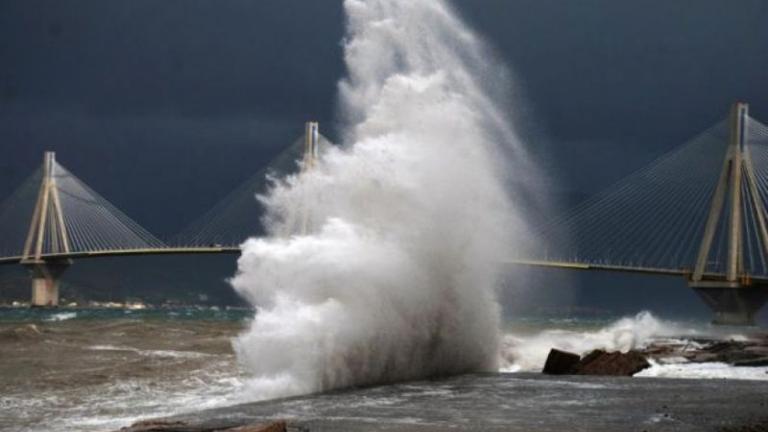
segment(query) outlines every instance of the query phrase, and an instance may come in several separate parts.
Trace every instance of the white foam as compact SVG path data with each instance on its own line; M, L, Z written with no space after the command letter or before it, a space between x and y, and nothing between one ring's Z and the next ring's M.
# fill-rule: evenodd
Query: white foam
M88 349L98 351L135 351L135 348L127 347L122 347L111 345L94 345L89 347L88 348Z
M345 149L330 150L312 170L279 182L264 200L271 236L246 241L232 285L258 309L249 329L234 344L239 358L253 375L253 393L266 398L346 386L414 379L432 375L497 369L499 311L494 292L501 270L500 257L510 256L513 249L523 248L522 233L528 233L521 209L512 205L504 178L512 172L521 182L537 183L524 153L494 97L504 91L505 79L481 41L460 21L445 0L345 0L348 27L344 56L350 76L340 83L341 106L347 120ZM515 158L511 163L502 157L501 145L512 145Z
M554 348L582 355L594 349L603 349L609 351L626 351L645 347L650 342L659 338L692 334L696 331L671 322L660 320L648 312L641 312L634 317L621 319L601 329L590 331L581 331L557 329L547 330L532 335L506 334L503 341L501 351L501 372L520 371L539 371L543 366L550 349Z
M69 320L77 317L77 312L61 312L52 315L46 318L45 321L54 322Z
M690 363L686 362L676 363L668 363L664 364L651 361L652 366L635 375L635 377L653 377L676 378L699 379L730 379L753 380L764 380L768 381L768 367L740 367L722 363L710 362L712 363Z
M132 347L125 346L103 345L95 345L88 347L89 350L100 351L120 351L133 352L143 356L152 357L179 358L197 358L210 356L210 354L200 352L192 351L162 350L144 350Z
M230 360L211 361L202 369L194 371L194 377L182 380L164 380L156 377L115 381L85 389L80 389L74 399L71 389L52 390L43 395L31 395L27 394L15 396L3 395L0 399L0 408L9 410L18 418L30 418L29 423L18 429L27 432L38 432L56 430L101 431L118 429L141 419L169 416L193 410L202 410L230 405L248 400L242 391L244 385L240 372ZM39 415L45 413L44 418Z
M543 367L550 349L554 348L583 355L595 349L625 352L629 350L646 348L650 343L677 346L683 351L695 350L703 348L702 344L687 338L705 336L709 339L744 341L749 339L747 335L733 332L733 329L728 329L686 325L658 319L648 312L641 312L634 317L621 319L600 329L589 331L554 329L524 335L512 333L505 335L500 354L502 358L500 372L511 373L526 371L540 371ZM722 363L689 363L685 357L666 357L656 361L650 360L652 367L634 375L638 377L694 378L745 379L760 380L768 380L768 367L737 367Z

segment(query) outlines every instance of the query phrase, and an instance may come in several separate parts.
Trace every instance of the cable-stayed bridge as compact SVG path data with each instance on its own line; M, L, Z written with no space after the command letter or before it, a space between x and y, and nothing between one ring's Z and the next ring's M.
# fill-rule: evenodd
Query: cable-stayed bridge
M535 266L589 270L598 270L682 276L716 314L715 322L725 324L751 324L755 315L768 299L768 215L765 205L768 199L768 127L749 117L747 103L735 103L730 116L575 208L538 228L541 249L515 258L515 263Z
M248 180L209 212L174 237L171 242L163 242L143 228L56 161L54 153L45 152L43 165L36 171L0 205L0 265L20 264L29 268L32 280L32 306L56 306L58 302L58 280L62 273L77 259L123 256L205 254L238 254L240 243L255 233L261 213L255 194L266 190L266 179L268 175L280 176L299 170L311 169L322 152L332 144L319 133L318 123L310 122L306 124L305 134L276 158L272 163Z
M716 323L749 324L768 298L768 215L765 204L768 199L768 127L749 117L747 104L736 103L730 116L579 206L537 227L538 249L509 259L510 264L555 268L645 273L685 277L689 284L716 313ZM270 175L280 176L298 169L311 169L323 149L332 145L319 134L317 123L307 123L305 135L268 165L169 242L160 241L57 163L52 153L46 153L44 164L0 206L0 264L21 264L29 267L32 277L32 305L57 305L59 275L76 259L135 255L240 253L239 244L248 237L260 234L257 230L261 210L254 195L264 190L265 179Z

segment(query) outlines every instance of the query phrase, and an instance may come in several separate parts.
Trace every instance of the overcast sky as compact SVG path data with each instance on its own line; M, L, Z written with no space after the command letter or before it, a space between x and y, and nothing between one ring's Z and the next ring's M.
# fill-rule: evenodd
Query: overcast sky
M324 134L337 137L335 97L337 80L344 74L340 41L345 27L340 0L0 0L0 197L5 197L40 164L43 150L56 150L59 161L149 230L161 236L171 234L196 218L300 135L307 119L319 120ZM552 195L574 200L600 190L723 118L734 100L749 101L754 117L768 122L768 0L674 0L632 1L598 0L457 0L456 6L468 22L487 39L515 76L516 90L510 114L548 176L554 179ZM589 282L607 288L605 302L632 310L644 300L610 289L615 281ZM690 291L679 290L679 308L693 304ZM592 303L599 303L600 293L592 295ZM654 281L641 284L663 287Z
M6 196L40 161L42 150L54 149L63 164L149 229L164 235L196 217L301 133L304 120L317 119L326 133L334 135L336 81L344 72L340 46L344 22L340 0L131 0L83 0L71 1L1 0L0 13L0 196ZM507 0L457 0L457 7L472 26L490 42L515 74L518 92L512 107L523 120L519 125L548 172L556 173L565 189L587 193L602 187L718 120L736 98L750 101L754 117L768 117L768 2L759 0L724 1Z

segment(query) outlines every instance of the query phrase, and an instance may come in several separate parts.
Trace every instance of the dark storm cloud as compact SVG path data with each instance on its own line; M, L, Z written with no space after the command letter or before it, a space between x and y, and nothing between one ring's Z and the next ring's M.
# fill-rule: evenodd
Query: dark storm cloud
M0 148L5 156L0 163L3 173L0 195L5 196L38 164L43 150L56 150L59 159L93 187L154 232L171 233L196 217L265 163L302 132L302 121L318 118L327 127L334 115L335 82L343 71L340 44L344 24L339 1L134 1L97 1L3 1L0 6Z
M156 231L167 232L190 220L265 163L300 132L303 120L319 119L325 132L333 131L336 82L343 73L341 43L344 22L340 0L198 0L80 1L1 0L0 5L0 170L0 195L7 195L38 163L43 149L53 149L70 168L143 224ZM612 0L459 0L456 7L512 67L524 97L512 109L531 112L522 128L549 172L561 180L561 193L579 197L605 186L718 120L736 98L750 101L755 117L768 118L768 1L748 0L730 4L718 0L617 2Z
M341 44L344 21L340 0L0 0L0 200L39 165L43 150L53 149L62 163L141 224L158 235L171 234L200 215L300 135L304 120L319 119L324 132L333 134L336 84L343 71ZM522 94L511 108L527 122L518 126L554 184L553 195L558 202L575 202L603 188L722 118L735 99L750 101L754 117L768 119L768 0L677 0L456 0L457 8L511 66ZM232 263L184 259L175 267L161 260L121 261L112 271L102 264L82 262L69 275L97 285L88 296L104 295L104 287L122 283L118 298L136 294L137 286L160 295L170 290L232 293L221 281L233 272ZM700 306L678 280L664 284L654 280L602 279L603 275L585 275L575 284L561 280L541 280L534 288L594 286L606 291L587 295L593 306L635 310L639 307L695 308Z
M692 2L659 0L630 2L597 0L574 1L546 0L488 0L481 2L462 2L465 8L516 69L540 114L553 134L566 139L602 138L641 137L658 137L657 126L683 136L689 132L686 123L693 122L703 127L720 115L734 99L750 99L755 109L768 115L768 28L768 2L761 0L747 0L734 3L710 0Z
M724 2L718 0L686 1L649 0L631 2L604 0L565 1L559 0L486 0L459 2L460 8L498 49L503 58L512 66L524 91L539 133L533 135L530 148L539 153L551 175L558 177L563 189L575 199L603 188L700 132L727 115L730 104L737 100L749 101L753 116L768 121L768 3L763 0ZM543 135L550 138L550 145L540 145Z
M79 108L92 115L115 114L176 114L193 117L258 115L269 116L300 116L326 110L327 100L333 97L335 81L341 72L340 44L342 17L339 2L290 0L274 1L95 1L5 1L0 16L0 34L5 98L10 100Z

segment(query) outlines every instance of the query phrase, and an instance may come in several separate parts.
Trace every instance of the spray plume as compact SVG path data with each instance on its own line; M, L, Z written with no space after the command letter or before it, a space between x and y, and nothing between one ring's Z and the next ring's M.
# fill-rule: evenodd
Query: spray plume
M238 357L253 375L251 386L256 398L269 398L347 387L497 369L499 354L499 308L494 297L503 258L520 245L527 225L505 185L510 172L519 177L530 174L529 164L500 108L497 89L506 88L505 71L497 66L480 39L463 24L444 0L345 0L348 32L344 44L348 77L339 83L340 100L346 124L344 148L326 151L313 169L276 183L268 195L263 197L271 236L245 241L232 286L258 309L249 329L234 342ZM307 232L296 231L296 220L304 220L309 219Z

